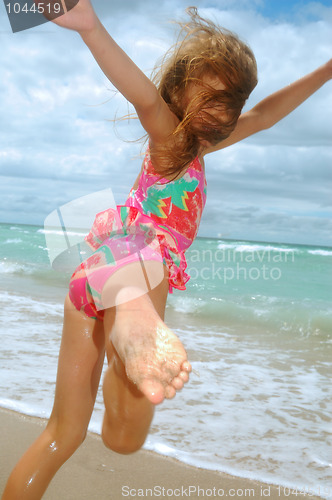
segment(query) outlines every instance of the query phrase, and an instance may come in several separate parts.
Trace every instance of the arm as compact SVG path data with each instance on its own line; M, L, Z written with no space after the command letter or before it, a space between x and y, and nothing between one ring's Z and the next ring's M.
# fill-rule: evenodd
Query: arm
M204 154L207 154L222 149L242 140L251 135L262 130L269 128L289 114L332 78L332 59L314 71L284 88L272 94L257 104L255 107L241 115L235 128L229 137L215 146L207 149Z
M98 21L94 30L90 32L81 34L83 40L90 50L103 72L111 82L122 94L128 101L132 103L144 128L153 142L162 142L173 131L177 124L177 119L169 109L168 106L159 94L156 87L150 80L134 63L110 36L100 22Z
M76 6L64 15L53 21L58 25L78 32L96 60L103 72L111 82L135 108L143 127L149 135L152 142L162 142L174 130L178 121L159 94L156 87L117 44L108 33L97 17L92 7L90 0L80 0Z

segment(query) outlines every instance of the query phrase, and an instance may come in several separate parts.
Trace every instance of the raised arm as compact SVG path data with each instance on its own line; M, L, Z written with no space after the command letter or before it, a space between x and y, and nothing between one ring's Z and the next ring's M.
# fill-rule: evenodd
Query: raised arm
M298 80L265 98L249 111L242 114L239 119L235 129L229 137L215 146L207 149L203 154L207 154L229 146L257 132L271 127L289 114L332 78L332 59L325 64L321 66L311 73Z
M106 76L128 101L132 103L144 128L154 142L163 142L176 126L178 121L159 94L155 86L149 79L117 44L108 33L99 20L92 7L90 0L80 0L76 6L64 15L53 21L60 26L77 31L80 35Z

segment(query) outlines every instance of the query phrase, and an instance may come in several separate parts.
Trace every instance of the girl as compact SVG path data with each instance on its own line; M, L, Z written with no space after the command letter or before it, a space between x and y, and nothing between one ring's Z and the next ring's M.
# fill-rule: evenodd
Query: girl
M184 348L177 336L169 330L163 321L167 295L173 288L184 289L187 282L185 252L196 236L206 196L205 190L204 157L271 126L291 112L332 77L332 60L312 73L265 99L248 112L240 114L244 104L257 82L256 62L250 49L234 35L201 18L194 7L188 10L190 21L182 27L182 37L166 58L155 82L149 80L111 38L96 16L89 0L81 0L74 8L53 22L78 32L113 85L132 103L149 138L149 144L141 171L125 204L97 215L94 225L86 240L94 253L74 271L65 305L64 322L53 411L46 428L17 464L9 479L2 500L40 499L54 474L84 440L94 404L106 350L109 365L103 384L105 412L101 437L107 446L118 453L130 453L139 449L146 438L156 405L166 398L172 398L188 381L191 368Z

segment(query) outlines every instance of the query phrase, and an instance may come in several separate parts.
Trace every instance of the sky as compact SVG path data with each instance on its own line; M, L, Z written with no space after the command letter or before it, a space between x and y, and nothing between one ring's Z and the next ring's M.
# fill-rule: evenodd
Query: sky
M122 96L116 93L77 34L48 23L32 29L13 34L2 1L0 7L0 222L43 225L49 213L75 199L110 188L118 205L124 202L141 166L142 142L134 142L145 133L136 120L114 122L114 118L123 116L132 111ZM294 112L272 128L259 133L237 144L206 157L208 196L199 234L205 237L332 246L332 208L331 185L332 155L332 79ZM257 59L259 82L244 108L249 109L266 96L317 68L332 58L332 0L314 2L285 0L195 0L200 13L236 33L251 46ZM185 8L192 4L182 0L126 0L119 2L107 0L91 0L107 30L148 76L158 60L174 41L176 33L172 19L185 18Z

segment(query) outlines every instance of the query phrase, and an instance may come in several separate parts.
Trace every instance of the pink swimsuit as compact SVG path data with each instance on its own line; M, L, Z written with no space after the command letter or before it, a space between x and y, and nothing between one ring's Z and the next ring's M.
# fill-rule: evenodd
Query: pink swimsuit
M127 268L130 282L143 288L138 278L140 273L147 284L147 291L159 284L164 275L155 265L149 268L148 263L160 264L160 268L167 267L170 293L174 287L183 291L190 277L185 271L187 265L184 253L192 243L196 236L206 200L206 181L203 167L198 158L194 159L182 177L173 181L163 178L155 171L150 158L149 150L147 150L137 189L132 189L125 204L97 214L91 230L85 240L94 252L76 270L71 278L69 290L70 298L77 309L82 310L90 317L102 319L104 309L116 305L105 298L104 288L112 276L112 286L120 288L127 282L124 273Z

